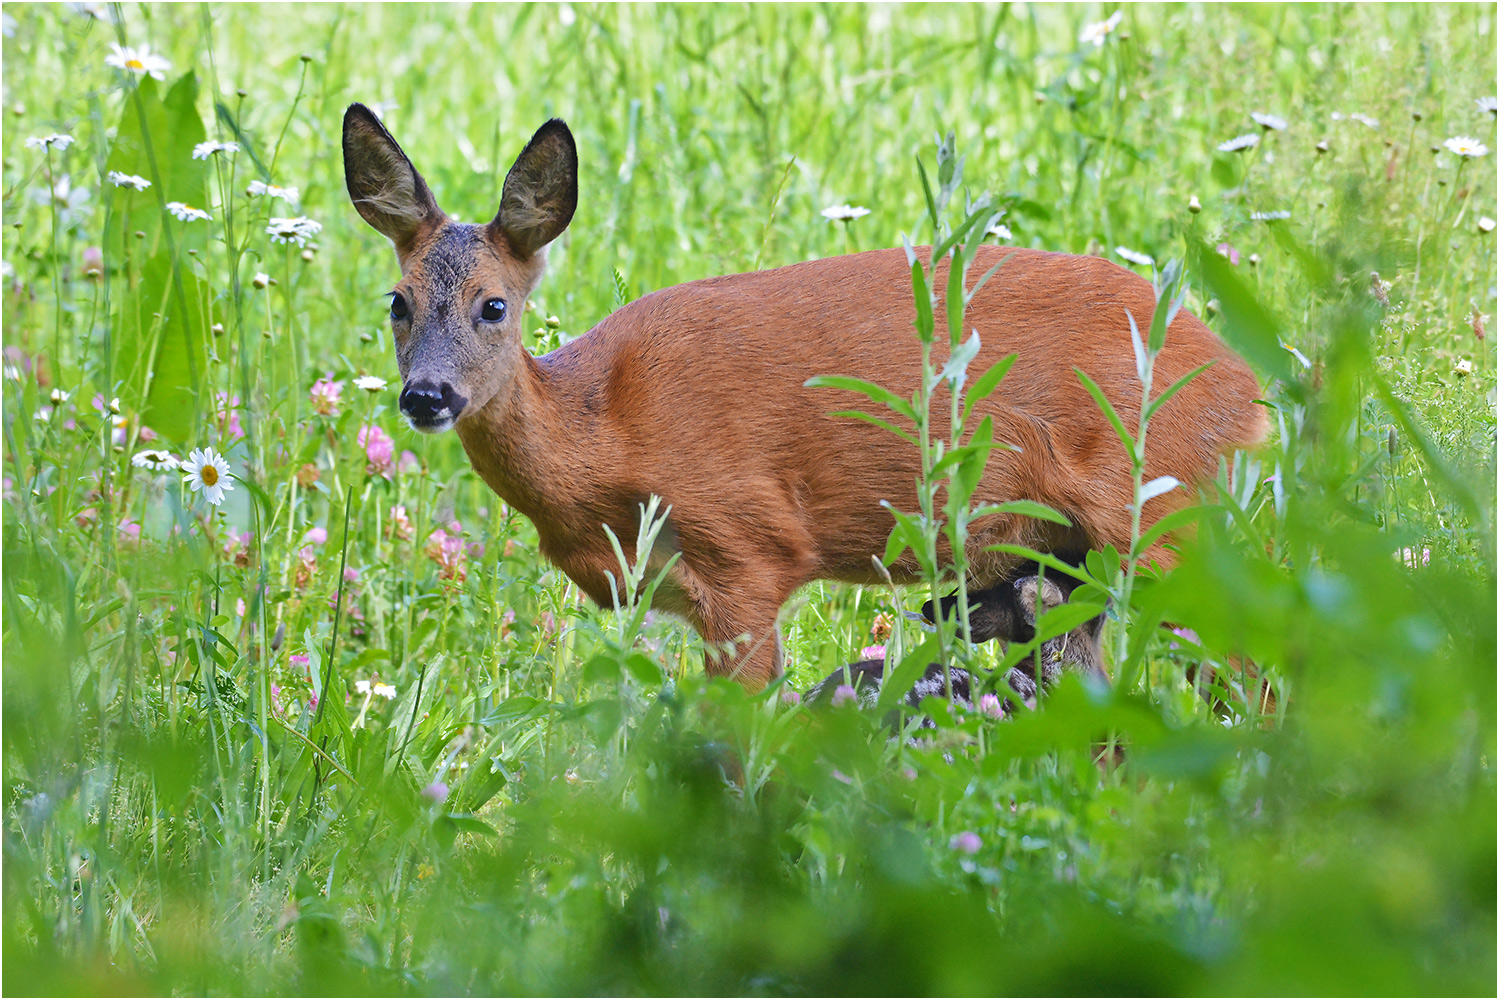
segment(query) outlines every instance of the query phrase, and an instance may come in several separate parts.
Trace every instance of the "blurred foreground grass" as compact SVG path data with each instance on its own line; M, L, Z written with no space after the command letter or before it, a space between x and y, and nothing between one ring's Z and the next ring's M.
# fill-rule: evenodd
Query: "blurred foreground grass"
M125 6L6 4L4 19L4 988L7 993L1487 993L1495 990L1495 362L1495 163L1495 121L1493 6L1132 7L1107 31L1107 7ZM697 639L665 618L628 637L535 554L534 535L472 476L454 437L418 438L396 422L394 388L364 392L355 377L397 379L380 297L397 273L389 249L346 204L338 144L339 115L352 99L378 105L447 210L467 220L492 215L503 170L540 121L564 116L580 140L582 203L527 317L539 352L583 332L622 301L682 280L897 244L924 213L913 157L952 127L972 178L1007 206L1005 243L1068 251L1189 258L1190 306L1249 354L1266 381L1275 440L1212 496L1178 571L1143 583L1137 609L1181 631L1145 630L1147 676L1107 694L1064 685L1036 715L956 718L931 747L896 745L853 709L823 716L703 681ZM856 656L901 595L828 585L806 589L787 621L791 689ZM132 456L213 445L242 480L217 508ZM1283 699L1265 719L1232 670L1240 653L1265 668ZM106 65L114 42L163 57L162 79ZM1128 742L1125 766L1101 775L1090 744L1111 731ZM1229 680L1217 715L1186 680L1206 664ZM109 171L157 180L142 192L110 182ZM841 203L871 210L844 223L819 213ZM239 143L240 151L191 155L207 140ZM298 193L246 195L254 180ZM211 216L179 221L167 201Z

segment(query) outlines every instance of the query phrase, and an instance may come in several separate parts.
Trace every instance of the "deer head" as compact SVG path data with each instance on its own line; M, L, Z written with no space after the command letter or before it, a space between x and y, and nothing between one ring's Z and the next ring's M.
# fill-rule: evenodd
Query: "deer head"
M573 136L563 121L551 119L538 130L507 173L497 214L487 225L465 224L448 219L395 139L368 108L356 102L345 112L342 143L348 192L361 217L394 244L402 277L391 294L390 318L403 385L399 407L415 429L432 434L449 429L467 414L476 414L514 379L521 358L522 314L528 297L540 282L545 264L545 248L568 226L577 205L577 154Z

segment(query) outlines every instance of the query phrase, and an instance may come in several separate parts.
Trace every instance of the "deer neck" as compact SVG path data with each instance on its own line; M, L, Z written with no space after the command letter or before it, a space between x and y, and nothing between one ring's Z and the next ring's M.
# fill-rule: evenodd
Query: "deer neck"
M475 471L509 505L533 521L545 536L567 507L570 482L579 467L574 460L580 444L569 431L572 424L565 392L561 392L557 380L517 343L508 366L511 376L494 396L474 417L460 421L456 430Z

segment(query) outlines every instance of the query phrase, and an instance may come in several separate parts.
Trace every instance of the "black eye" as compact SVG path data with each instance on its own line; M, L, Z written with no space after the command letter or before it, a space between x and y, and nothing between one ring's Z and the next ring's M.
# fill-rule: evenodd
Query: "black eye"
M482 307L481 318L487 322L498 322L504 318L506 311L506 303L500 298L490 298L485 301Z
M390 308L390 314L393 319L403 319L409 316L409 305L404 297L399 292L393 293Z

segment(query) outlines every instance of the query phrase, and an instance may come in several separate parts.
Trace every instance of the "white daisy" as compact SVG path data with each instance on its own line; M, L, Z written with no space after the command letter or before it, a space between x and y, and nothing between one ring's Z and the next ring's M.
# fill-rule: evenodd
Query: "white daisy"
M180 461L168 451L159 449L148 449L136 453L131 460L133 466L155 471L176 469L181 465Z
M1478 109L1482 112L1487 112L1493 115L1497 115L1497 98L1493 95L1476 99L1475 103Z
M1086 25L1078 37L1079 43L1091 43L1097 47L1102 47L1108 35L1113 32L1120 22L1123 16L1123 10L1116 10L1107 20Z
M1260 135L1253 133L1248 133L1230 139L1219 144L1217 149L1222 152L1238 152L1252 147L1258 144L1260 140Z
M212 140L208 140L195 145L191 157L196 160L206 160L212 155L218 153L234 153L240 150L239 144L235 142L220 142Z
M60 405L65 402L70 398L71 394L66 391L59 388L55 388L50 392L49 399L55 405Z
M119 171L109 171L106 178L117 187L128 187L136 191L142 191L150 187L153 182L140 176L127 174Z
M397 691L395 687L391 685L383 683L377 683L372 686L373 694L388 699L392 699L396 697Z
M1130 249L1122 246L1117 246L1114 251L1118 256L1130 263L1142 266L1150 266L1154 264L1154 259L1150 256Z
M1253 112L1251 115L1252 119L1264 129L1269 131L1274 130L1279 131L1287 128L1287 122L1283 119L1277 116L1271 114L1259 112Z
M1444 146L1452 153L1461 157L1474 158L1485 156L1489 152L1488 147L1475 138L1464 136L1456 136L1446 140Z
M112 52L105 60L106 64L128 72L146 74L160 81L165 79L165 74L170 68L170 62L161 56L152 53L147 46L137 48L111 43Z
M1293 355L1304 368L1309 369L1313 366L1311 362L1299 349L1287 342L1282 342L1282 347Z
M368 694L371 690L371 681L368 679L357 679L355 682L355 691L359 694Z
M1473 362L1467 359L1460 359L1455 362L1454 368L1455 374L1462 376L1466 376L1473 373Z
M230 469L227 459L210 447L191 451L185 461L181 462L180 467L185 473L184 482L191 490L201 492L208 502L216 506L222 503L225 492L233 490L233 484L229 477Z
M837 204L824 209L820 214L825 218L831 221L849 221L870 214L870 210L864 207L845 204Z
M271 282L268 274L263 272L256 272L252 279L252 284L255 289L259 290L267 288Z
M1289 219L1291 214L1288 210L1274 210L1276 211L1258 212L1252 212L1251 219L1257 221L1277 221Z
M278 217L271 217L265 231L275 243L286 244L295 242L299 248L305 246L306 241L321 231L322 225L306 217L299 216L290 218Z
M64 150L74 143L74 138L66 134L54 133L44 136L27 138L24 142L25 148L44 149L54 146L60 150Z
M1351 120L1364 125L1372 129L1379 128L1379 121L1369 116L1359 113L1352 113L1347 117Z
M986 230L986 235L994 237L999 240L1004 241L1009 241L1013 239L1013 233L1007 225L998 222Z
M208 220L212 217L208 212L177 201L167 203L166 207L171 214L181 221L185 222L197 220Z
M257 180L252 180L246 190L247 196L253 197L262 196L282 199L290 204L296 204L300 198L300 190L296 187L282 187Z
M1496 220L1486 216L1480 216L1476 222L1478 229L1483 233L1489 233L1494 231L1496 227Z
M381 377L373 376L361 376L354 379L353 383L355 387L368 392L375 393L381 392L387 388L387 381Z

